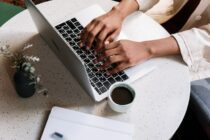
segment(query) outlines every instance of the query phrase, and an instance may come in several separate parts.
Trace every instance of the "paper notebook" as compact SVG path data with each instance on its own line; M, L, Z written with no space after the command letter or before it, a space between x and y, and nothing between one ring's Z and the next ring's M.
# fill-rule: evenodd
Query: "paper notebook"
M96 116L83 113L70 110L58 107L53 107L50 114L43 133L41 139L42 140L132 140L132 138L134 131L134 127L132 124L128 123L121 122Z

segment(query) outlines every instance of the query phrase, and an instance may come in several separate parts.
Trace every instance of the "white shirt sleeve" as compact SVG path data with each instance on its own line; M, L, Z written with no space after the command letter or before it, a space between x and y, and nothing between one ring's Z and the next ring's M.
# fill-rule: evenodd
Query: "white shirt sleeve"
M151 8L160 1L158 0L136 0L139 5L139 10L144 11L145 11Z
M206 25L199 28L195 28L185 31L179 33L173 34L173 36L177 41L180 48L181 54L183 58L183 59L188 66L191 73L193 77L192 76L192 80L195 80L210 77L210 23Z

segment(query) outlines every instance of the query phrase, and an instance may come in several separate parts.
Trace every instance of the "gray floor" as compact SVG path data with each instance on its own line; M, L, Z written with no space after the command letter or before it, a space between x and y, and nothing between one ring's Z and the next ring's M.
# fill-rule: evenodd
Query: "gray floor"
M207 136L200 125L195 116L189 105L187 112L183 121L179 128L171 140L209 140Z

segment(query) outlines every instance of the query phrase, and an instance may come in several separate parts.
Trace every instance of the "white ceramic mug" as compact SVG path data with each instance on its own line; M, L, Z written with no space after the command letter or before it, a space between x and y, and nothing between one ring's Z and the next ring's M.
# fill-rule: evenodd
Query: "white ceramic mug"
M122 82L118 82L114 84L110 87L109 91L108 102L108 103L111 109L117 112L124 113L122 112L127 112L132 105L135 99L136 95L135 91L129 84ZM113 101L112 96L113 90L119 87L126 88L132 95L133 96L133 100L127 104L123 104L123 105L117 103Z

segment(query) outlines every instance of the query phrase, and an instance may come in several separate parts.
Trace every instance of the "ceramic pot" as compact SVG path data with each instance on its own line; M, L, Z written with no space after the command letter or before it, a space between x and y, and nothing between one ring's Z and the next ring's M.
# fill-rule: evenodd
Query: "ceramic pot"
M27 72L23 71L17 71L14 75L14 80L15 88L19 96L25 98L31 97L33 94L34 96L34 94L36 90L35 85L34 83L35 79L30 79L30 78Z

